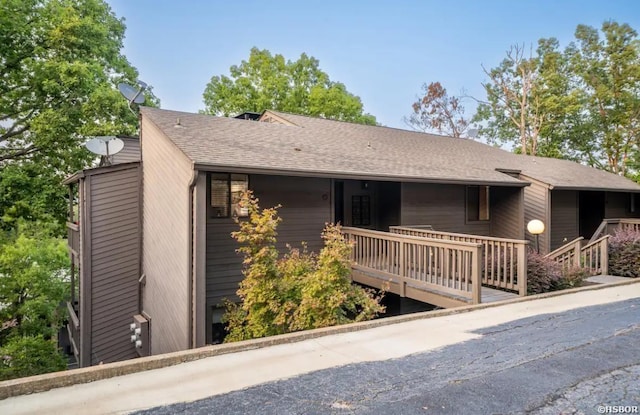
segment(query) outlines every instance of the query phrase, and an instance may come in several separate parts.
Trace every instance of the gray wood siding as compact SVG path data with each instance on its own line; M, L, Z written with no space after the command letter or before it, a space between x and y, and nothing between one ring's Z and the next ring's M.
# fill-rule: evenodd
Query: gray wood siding
M232 301L237 301L236 293L239 283L243 277L241 272L242 268L242 257L236 252L237 244L230 234L239 228L231 219L213 219L207 223L206 277L207 306L221 305L222 299L226 298Z
M321 233L326 223L331 220L331 179L256 175L252 175L250 179L250 185L259 199L262 207L271 207L279 204L283 206L279 211L282 221L278 228L278 248L284 250L288 244L294 247L299 247L301 241L306 242L310 251L318 252L322 247Z
M431 225L436 231L454 232L490 236L490 221L466 222L466 186L461 185L428 184L422 183L402 183L401 225Z
M490 191L491 221L491 236L514 239L523 239L525 226L523 219L524 215L523 196L523 190L519 188L491 187Z
M578 192L571 190L551 190L551 245L550 249L553 250L578 237L579 233L578 202Z
M535 181L532 181L524 176L523 180L531 181L531 185L524 188L524 228L532 220L537 219L543 221L546 228L545 232L539 236L540 250L544 253L549 252L549 245L550 213L548 209L549 201L549 191L546 185ZM530 246L535 246L535 237L525 230L524 234L526 239L533 244Z
M124 146L123 150L116 154L112 156L112 163L115 164L131 162L136 161L140 161L141 157L140 150L140 143L139 139L135 138L121 137L120 139L124 141Z
M144 118L142 122L143 188L143 271L146 277L143 301L144 311L150 316L151 344L151 354L157 354L187 349L190 345L189 332L191 317L189 283L190 256L189 187L193 172L189 160L149 121Z
M637 204L640 203L640 198L636 196L636 201L638 201L635 208L636 212L630 212L630 207L631 205L630 200L631 194L624 192L606 192L605 217L609 219L618 218L640 218L640 206Z
M283 220L278 227L278 248L284 253L287 244L299 248L301 240L307 242L310 251L318 252L322 248L321 232L324 226L331 218L330 179L256 175L251 175L249 179L250 187L258 198L261 207L266 208L281 204L279 214ZM207 306L217 305L225 298L235 301L239 282L242 280L242 257L235 252L238 245L229 234L239 228L229 217L224 219L210 218L207 224Z
M91 255L91 364L107 363L137 357L134 345L130 341L129 325L133 316L138 313L138 280L140 272L140 224L139 165L131 168L90 176L88 181L88 190L91 201L90 211L91 229L90 241Z

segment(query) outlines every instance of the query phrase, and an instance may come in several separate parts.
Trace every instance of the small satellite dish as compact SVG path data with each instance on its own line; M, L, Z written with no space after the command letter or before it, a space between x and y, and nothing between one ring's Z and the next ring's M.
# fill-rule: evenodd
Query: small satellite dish
M84 144L86 148L93 153L104 156L108 157L118 153L124 148L124 141L116 137L110 136L99 136L91 139Z
M127 100L131 105L131 103L142 104L145 100L145 96L141 93L146 89L146 85L143 81L139 81L139 85L141 86L141 89L137 90L133 87L125 83L118 84L118 88L120 92Z
M467 130L467 136L470 138L476 138L478 134L479 130L475 128L474 128Z

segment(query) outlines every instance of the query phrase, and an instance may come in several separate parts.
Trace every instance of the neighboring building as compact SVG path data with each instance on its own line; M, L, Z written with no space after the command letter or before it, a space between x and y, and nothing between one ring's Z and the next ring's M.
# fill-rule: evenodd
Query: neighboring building
M140 161L141 158L140 153L140 143L138 137L124 136L118 136L116 137L123 141L124 145L123 149L116 154L111 156L111 164L117 164L131 162Z
M526 222L535 218L544 221L548 229L541 237L541 250L546 252L579 235L589 238L603 218L640 217L638 198L640 186L624 178L568 161L516 155L475 141L266 111L254 122L255 115L234 119L147 108L141 108L141 163L117 165L82 172L66 182L81 187L79 233L81 250L73 248L80 270L79 338L90 350L80 348L81 366L135 357L129 324L149 324L149 334L143 325L132 340L140 339L138 350L149 347L152 354L184 350L216 341L214 326L222 313L219 306L223 298L234 299L241 275L241 261L230 233L237 228L233 218L246 214L236 204L242 191L252 189L263 207L282 204L278 241L281 247L305 241L316 252L321 246L320 233L326 222L383 231L394 225L431 225L435 230L516 239L531 238L525 231ZM109 248L113 254L107 259L97 259L96 247ZM99 274L105 270L136 263L121 273ZM107 281L124 285L108 288L112 295L99 291ZM111 214L108 218L95 211L103 204ZM108 328L98 330L99 322L110 320ZM127 298L127 306L114 300ZM133 176L124 181L125 170ZM112 344L102 339L106 332Z
M141 234L140 162L132 162L81 171L68 178L65 183L69 185L72 216L68 223L68 242L71 255L71 281L72 293L69 307L69 338L79 366L83 367L105 362L124 360L138 356L135 346L127 337L129 324L133 322L133 316L139 313L139 293Z

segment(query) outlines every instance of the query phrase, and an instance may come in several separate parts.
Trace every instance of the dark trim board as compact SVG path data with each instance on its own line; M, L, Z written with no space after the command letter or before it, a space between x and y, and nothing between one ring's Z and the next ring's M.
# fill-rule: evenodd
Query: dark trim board
M354 174L338 171L328 171L324 172L291 170L281 169L271 169L248 167L242 167L230 165L210 165L199 163L194 163L193 168L197 170L209 172L223 172L245 174L253 174L295 177L322 178L353 180L378 181L410 182L440 184L471 185L503 186L512 187L525 187L530 185L530 182L514 180L497 181L452 179L445 179L418 177L411 176L377 175Z

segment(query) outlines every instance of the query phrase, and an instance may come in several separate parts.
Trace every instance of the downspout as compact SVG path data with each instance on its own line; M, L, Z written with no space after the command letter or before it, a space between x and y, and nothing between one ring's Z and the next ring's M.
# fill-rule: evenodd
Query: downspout
M143 231L144 225L143 215L144 191L143 159L142 152L142 142L143 138L142 129L142 113L138 110L138 146L140 154L140 163L138 167L138 218L139 224L138 235L139 245L138 243L139 255L138 273L140 276L138 283L138 313L143 316L144 306L143 302L144 298L144 292L146 284L146 276L143 272L143 259L144 255L143 251L144 247L144 235ZM144 314L147 319L150 317L148 315Z
M193 212L194 204L194 191L197 181L199 173L194 168L191 180L189 183L189 203L188 213L189 233L188 253L189 265L188 269L189 275L188 282L189 304L188 310L189 322L189 330L188 334L190 344L189 348L196 348L195 329L195 311L194 307L195 305L194 296L195 298L194 287L196 286L195 281L193 249L194 241L194 216Z

